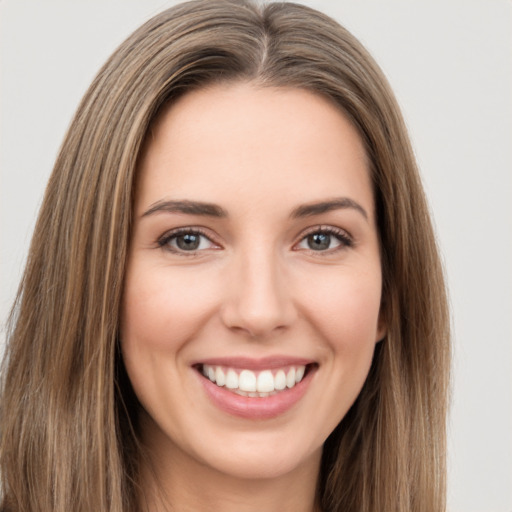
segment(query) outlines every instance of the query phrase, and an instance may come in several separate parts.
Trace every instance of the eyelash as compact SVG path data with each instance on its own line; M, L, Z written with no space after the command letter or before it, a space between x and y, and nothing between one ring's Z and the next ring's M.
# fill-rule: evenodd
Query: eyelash
M312 253L323 255L330 254L353 246L354 242L352 237L344 230L330 226L313 226L301 235L300 241L294 244L294 248L298 245L306 240L309 236L319 234L335 237L340 244L338 247L323 250L305 249ZM201 249L187 251L170 245L171 241L176 239L181 235L188 235L197 236L205 238L213 245L218 245L211 236L201 229L196 227L179 228L165 234L157 241L158 247L179 255L188 257L197 255Z
M330 226L314 226L301 235L300 241L295 246L306 240L309 236L319 234L331 236L335 238L340 244L338 247L323 250L305 249L312 253L321 255L328 255L353 246L354 242L353 238L343 229Z
M199 251L197 250L186 251L179 248L173 247L170 244L171 241L177 239L181 235L189 235L202 237L207 239L212 245L219 245L214 241L213 241L211 236L201 229L196 227L186 227L182 228L179 228L165 234L157 241L158 246L163 249L179 255L189 257L197 255Z

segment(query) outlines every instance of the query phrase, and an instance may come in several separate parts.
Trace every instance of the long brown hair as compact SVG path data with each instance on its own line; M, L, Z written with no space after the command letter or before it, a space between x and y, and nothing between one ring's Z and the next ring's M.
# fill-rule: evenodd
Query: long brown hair
M2 511L119 512L137 508L139 447L137 440L137 406L119 355L118 338L119 314L131 220L133 189L139 151L150 126L161 107L188 91L214 82L253 81L262 86L303 88L331 99L350 118L365 143L374 188L383 267L383 309L388 325L387 337L378 344L369 376L357 401L325 443L318 493L324 511L397 512L442 512L445 507L445 434L449 357L449 323L442 270L425 198L401 114L382 72L358 41L332 19L310 8L290 3L271 3L260 7L246 0L197 0L176 6L149 20L120 46L96 77L80 105L64 141L48 185L31 244L27 265L11 317L2 380L0 466L3 491Z

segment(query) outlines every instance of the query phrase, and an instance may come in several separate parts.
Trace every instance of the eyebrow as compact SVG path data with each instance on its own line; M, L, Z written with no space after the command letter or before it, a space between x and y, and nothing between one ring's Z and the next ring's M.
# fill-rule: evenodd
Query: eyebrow
M228 215L224 209L217 205L210 203L186 200L161 200L151 205L149 209L142 214L142 217L144 217L162 212L171 213L179 213L193 215L207 216L219 218L227 217Z
M143 217L163 212L168 213L180 213L184 214L206 216L218 218L224 218L228 217L228 213L221 207L215 204L203 202L186 200L160 200L151 205L149 209L142 214ZM293 210L290 216L292 218L300 218L322 214L331 211L341 209L353 209L360 213L368 221L368 214L364 208L358 203L350 198L343 197L330 200L311 203L299 206Z
M293 210L291 214L291 218L299 218L317 215L340 209L353 209L358 212L367 220L369 219L367 211L358 203L352 199L345 197L341 197L330 200L302 205Z

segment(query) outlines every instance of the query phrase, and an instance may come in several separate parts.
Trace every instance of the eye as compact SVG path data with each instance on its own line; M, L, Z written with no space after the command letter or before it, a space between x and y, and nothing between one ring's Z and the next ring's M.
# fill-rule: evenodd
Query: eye
M353 242L351 237L344 230L333 228L316 228L301 239L296 249L308 250L318 252L327 252L352 246Z
M179 253L191 253L211 249L217 249L220 247L213 242L210 238L200 231L196 229L190 229L179 229L166 234L157 242L159 246L172 252Z

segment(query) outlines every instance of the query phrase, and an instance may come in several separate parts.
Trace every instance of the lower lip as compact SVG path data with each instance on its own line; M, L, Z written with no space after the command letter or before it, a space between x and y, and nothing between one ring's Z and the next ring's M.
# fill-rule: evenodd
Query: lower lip
M227 413L239 417L253 420L274 418L284 413L290 409L304 396L315 372L311 368L301 381L292 388L281 391L274 395L266 397L245 397L228 390L227 388L218 386L198 372L198 376L209 398L218 408Z

